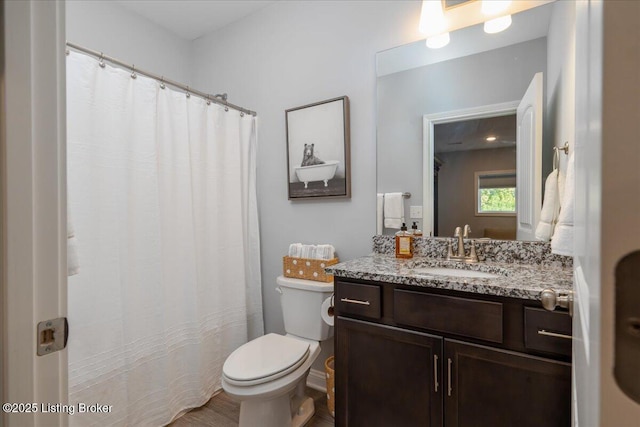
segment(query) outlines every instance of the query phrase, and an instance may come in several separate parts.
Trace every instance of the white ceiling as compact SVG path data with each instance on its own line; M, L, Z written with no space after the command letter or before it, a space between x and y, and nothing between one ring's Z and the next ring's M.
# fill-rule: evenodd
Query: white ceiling
M206 34L224 27L276 2L269 0L248 1L242 0L226 0L114 0L131 11L143 16L186 40L194 40Z

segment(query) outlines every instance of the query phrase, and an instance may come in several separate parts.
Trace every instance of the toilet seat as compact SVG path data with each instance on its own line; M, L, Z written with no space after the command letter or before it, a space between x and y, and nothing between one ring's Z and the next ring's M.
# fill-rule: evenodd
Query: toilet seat
M234 351L226 360L223 367L223 376L228 383L239 386L248 386L260 384L272 381L287 375L302 365L309 356L310 350L310 343L304 340L271 333L258 338L243 345Z

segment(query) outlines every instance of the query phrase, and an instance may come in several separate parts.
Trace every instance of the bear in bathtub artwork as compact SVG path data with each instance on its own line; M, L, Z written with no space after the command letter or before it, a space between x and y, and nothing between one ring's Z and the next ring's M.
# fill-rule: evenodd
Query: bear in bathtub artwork
M314 148L315 144L304 144L303 159L301 163L301 167L322 164L326 163L321 160L314 155Z
M303 158L300 166L294 168L297 177L299 181L304 183L304 189L309 189L309 182L321 181L324 183L324 187L329 187L329 180L334 178L339 162L338 160L334 160L324 161L318 158L314 153L315 145L314 143L308 144L304 143Z
M286 110L288 192L289 200L309 198L338 197L350 197L349 150L349 129L348 98L345 96Z

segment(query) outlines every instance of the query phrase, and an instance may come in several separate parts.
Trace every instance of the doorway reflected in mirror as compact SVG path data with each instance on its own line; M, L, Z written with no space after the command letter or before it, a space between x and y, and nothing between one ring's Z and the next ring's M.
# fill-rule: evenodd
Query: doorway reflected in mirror
M455 227L465 224L469 224L476 238L487 237L491 238L516 239L516 204L515 199L516 181L515 177L516 163L516 114L494 116L434 124L434 236L451 236Z

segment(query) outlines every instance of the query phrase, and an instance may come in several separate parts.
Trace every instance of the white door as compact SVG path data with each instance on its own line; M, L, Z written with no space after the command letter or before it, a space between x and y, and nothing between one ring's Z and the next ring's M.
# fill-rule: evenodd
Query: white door
M44 413L41 404L65 404L67 400L67 351L63 350L40 356L36 355L39 339L48 337L39 335L36 330L38 322L66 316L66 242L65 105L65 60L64 1L2 1L4 23L2 42L4 46L4 74L5 102L3 115L6 120L2 163L4 194L4 237L2 250L3 278L3 364L3 403L34 404L4 408L2 424L8 427L50 426L67 425L65 413Z
M517 236L517 240L535 240L535 230L539 221L541 209L542 173L542 147L543 91L543 72L535 74L517 109L516 119L517 121L516 150Z
M622 257L640 248L640 131L640 31L637 22L640 12L640 2L609 2L592 0L576 3L576 127L575 158L576 186L574 284L575 288L573 362L574 375L573 416L574 424L587 427L595 426L636 427L640 425L640 404L622 391L614 376L616 348L615 327L615 268ZM640 378L640 372L636 363L635 371L626 373L627 378Z

